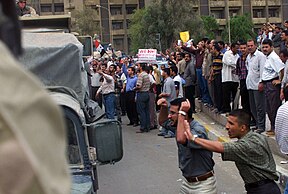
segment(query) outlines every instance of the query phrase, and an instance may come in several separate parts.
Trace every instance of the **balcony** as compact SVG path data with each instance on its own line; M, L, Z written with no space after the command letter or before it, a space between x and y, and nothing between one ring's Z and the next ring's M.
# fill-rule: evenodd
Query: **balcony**
M229 7L242 7L242 1L229 1Z
M217 23L221 26L226 26L226 19L216 19Z
M258 1L254 0L256 1L251 1L251 5L254 6L262 6L260 7L266 6L266 1L264 0L256 0ZM268 0L268 6L281 6L281 0Z
M111 19L114 20L124 20L124 15L111 15Z
M266 18L253 18L252 20L254 24L262 24L266 23Z
M122 5L123 4L123 0L109 0L109 4L112 5Z
M225 7L225 1L221 0L217 1L219 0L214 1L216 0L212 1L210 1L210 7Z
M125 34L125 30L124 29L120 29L114 30L114 28L112 32L113 36L124 35Z

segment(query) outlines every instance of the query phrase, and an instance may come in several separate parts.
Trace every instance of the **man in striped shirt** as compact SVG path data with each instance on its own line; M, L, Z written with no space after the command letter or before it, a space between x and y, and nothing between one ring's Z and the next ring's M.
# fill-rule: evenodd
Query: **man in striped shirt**
M278 108L278 109L275 121L275 128L276 140L281 152L287 155L288 153L288 129L287 131L288 122L287 117L288 119L288 90L284 90L284 97L286 102ZM287 182L284 194L288 194L288 182Z

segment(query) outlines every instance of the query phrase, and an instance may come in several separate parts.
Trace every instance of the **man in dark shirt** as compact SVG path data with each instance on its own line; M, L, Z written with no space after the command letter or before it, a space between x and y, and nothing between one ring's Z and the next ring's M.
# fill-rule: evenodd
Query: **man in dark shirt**
M246 59L248 52L247 48L247 44L246 42L242 42L241 44L240 42L240 48L241 54L237 61L236 66L236 75L238 75L240 82L240 86L241 104L243 109L250 113L249 95L246 84L246 76L247 78L248 71L246 67Z
M198 136L198 135L191 130L188 122L184 120L185 135L188 141L195 143L208 150L215 152L222 153L222 160L227 161L234 161L245 184L247 194L281 194L280 190L275 182L278 178L276 171L276 165L267 140L267 137L251 131L249 126L250 116L247 112L241 109L231 111L227 120L226 128L228 131L229 138L236 138L239 140L235 142L227 142L211 141ZM181 107L185 109L190 107L188 104L187 107Z
M190 103L184 98L177 98L170 103L169 115L168 112L168 102L163 98L158 100L157 104L161 105L159 116L159 124L165 128L169 130L176 130L176 137L178 149L178 153L179 167L181 170L184 177L180 191L180 193L186 194L189 193L204 193L215 194L217 193L216 184L216 179L214 175L213 166L214 168L214 162L212 158L212 152L204 149L202 147L195 144L187 140L184 133L184 120L190 123L191 132L198 135L205 139L209 139L208 138L205 128L192 118L192 112L190 108ZM189 109L183 109L183 105L187 108L186 103L189 103Z
M212 57L212 67L210 72L209 83L211 83L213 88L215 88L214 91L214 100L215 100L214 104L215 108L215 112L217 113L222 111L222 70L223 64L222 60L223 58L223 54L221 53L221 49L217 43L216 43L212 46L212 50L211 51L213 56Z

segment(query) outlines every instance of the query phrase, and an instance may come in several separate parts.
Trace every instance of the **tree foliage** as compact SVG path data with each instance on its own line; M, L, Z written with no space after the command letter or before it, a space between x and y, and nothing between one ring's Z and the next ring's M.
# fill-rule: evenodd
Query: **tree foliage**
M99 24L95 19L97 16L97 11L89 7L84 7L83 10L79 11L75 11L75 21L73 25L73 30L77 32L81 35L89 35L93 37L94 34L99 34Z
M201 16L201 18L203 22L205 32L205 36L210 39L215 39L216 37L215 35L216 33L219 29L219 25L214 17L210 16Z
M244 40L245 41L249 39L254 38L256 35L254 31L253 30L254 25L253 22L248 14L243 14L245 15L241 15L233 17L230 20L230 24L231 42L235 42L240 40ZM227 43L229 39L228 34L228 27L226 27L222 34L222 37Z
M203 24L200 18L194 13L193 9L193 5L195 2L195 0L188 1L184 0L159 0L154 2L149 6L138 10L133 14L131 23L130 34L132 45L132 51L136 52L140 48L158 48L159 50L158 42L156 39L156 34L160 33L161 40L161 44L163 49L171 47L175 40L179 39L179 32L184 31L190 31L190 38L196 39L200 38L204 33Z

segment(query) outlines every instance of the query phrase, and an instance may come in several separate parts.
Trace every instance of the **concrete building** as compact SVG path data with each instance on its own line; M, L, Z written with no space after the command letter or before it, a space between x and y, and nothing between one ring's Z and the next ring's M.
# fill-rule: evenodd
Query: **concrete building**
M152 0L31 0L30 4L35 7L39 15L55 15L71 12L73 18L73 10L82 10L84 6L88 6L94 9L97 13L96 21L99 21L101 28L99 33L103 43L113 43L113 46L118 50L122 50L127 53L129 53L130 40L128 36L129 30L129 26L131 15L135 9L139 9L150 4ZM256 29L261 27L264 23L270 22L281 25L284 21L288 19L288 0L212 0L196 0L194 10L197 14L214 16L220 25L218 35L222 34L220 29L224 29L227 19L232 16L241 15L244 13L250 13Z
M81 10L85 6L90 7L97 12L97 17L93 19L99 22L100 26L99 34L101 38L102 43L107 44L112 43L115 49L124 51L125 53L129 53L130 40L128 36L128 32L131 16L134 10L142 8L145 6L145 0L36 0L31 0L29 3L34 7L39 15L58 15L70 12L72 13L72 20L73 18L73 10Z

